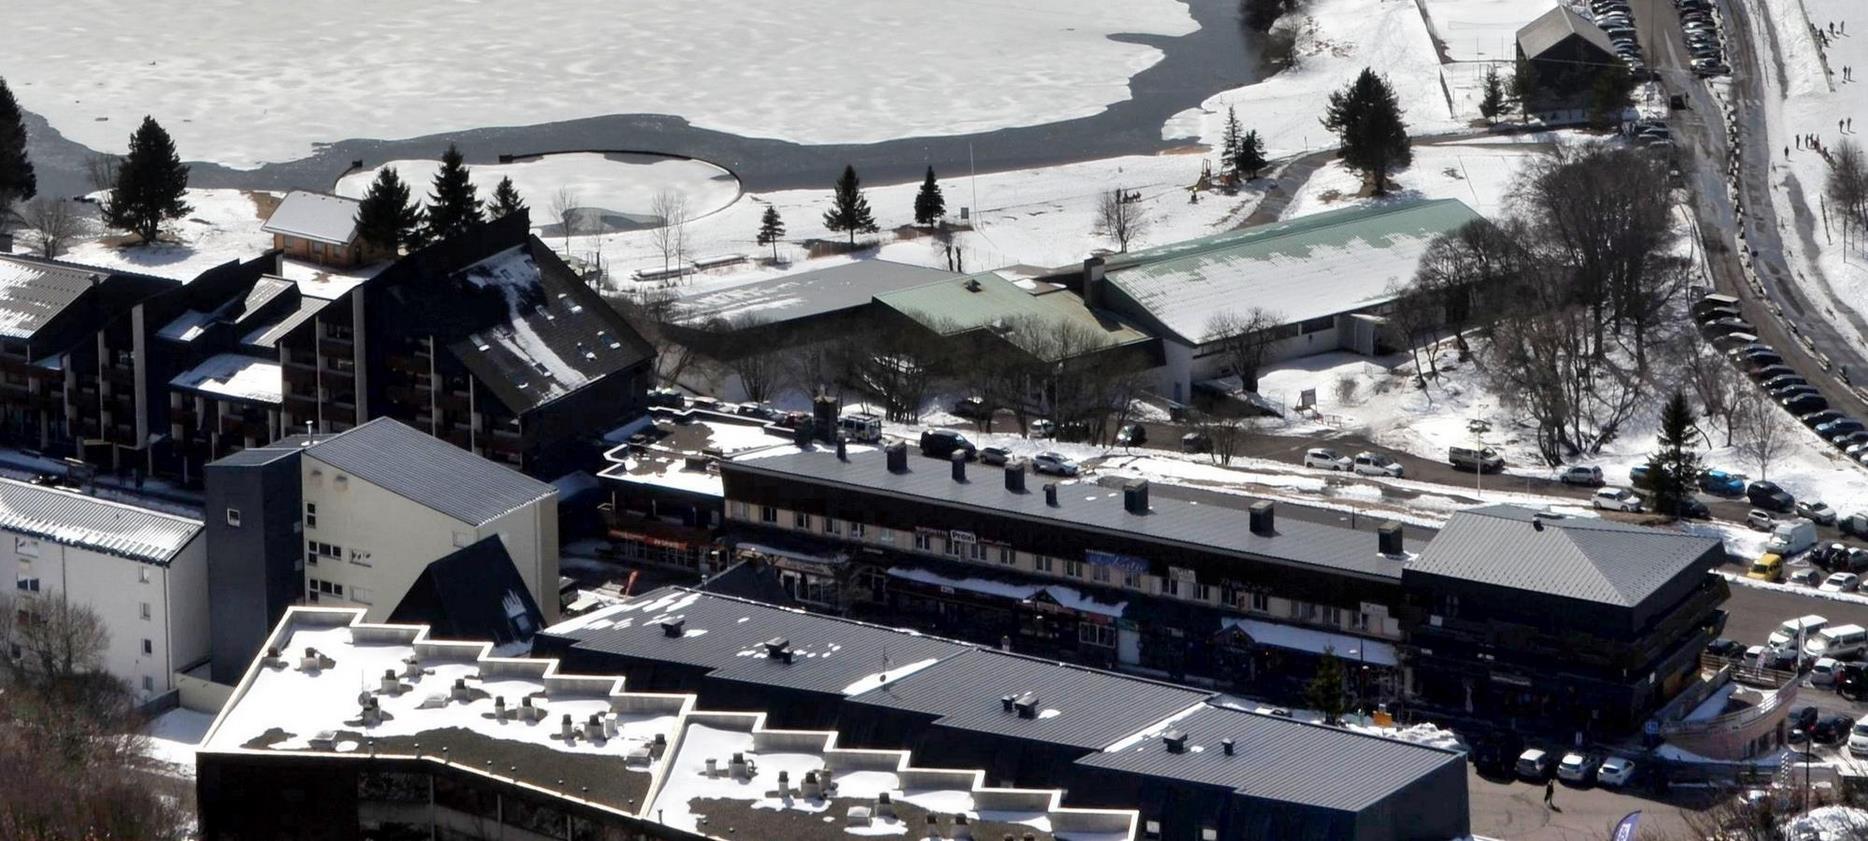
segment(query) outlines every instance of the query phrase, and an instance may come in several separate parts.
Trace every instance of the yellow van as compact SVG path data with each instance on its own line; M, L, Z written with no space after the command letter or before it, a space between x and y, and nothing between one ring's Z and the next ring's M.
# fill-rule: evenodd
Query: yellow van
M1748 578L1774 582L1782 581L1784 574L1783 556L1775 553L1767 553L1760 556L1751 567L1747 575Z

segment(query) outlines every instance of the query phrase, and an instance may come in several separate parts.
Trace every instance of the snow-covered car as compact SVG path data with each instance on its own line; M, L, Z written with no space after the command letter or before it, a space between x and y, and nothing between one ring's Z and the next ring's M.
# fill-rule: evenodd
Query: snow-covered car
M1306 451L1303 462L1304 466L1308 468L1317 468L1338 471L1350 470L1353 465L1351 458L1338 454L1335 450L1327 448L1313 448Z
M1593 507L1599 510L1609 510L1629 512L1639 512L1643 510L1643 499L1626 488L1608 487L1597 491L1592 497L1591 502Z
M1595 760L1587 755L1579 752L1571 752L1565 754L1559 762L1557 768L1557 776L1561 779L1569 782L1582 783L1588 782L1595 765Z
M1852 592L1858 589L1860 584L1860 577L1853 573L1839 572L1830 575L1818 588L1821 592Z
M1636 764L1622 757L1612 756L1603 760L1597 771L1596 782L1600 785L1610 787L1620 787L1628 784L1634 775Z
M1079 465L1074 461L1057 452L1047 451L1038 454L1031 459L1032 469L1037 473L1071 477L1077 476L1080 471Z
M1868 756L1868 716L1857 720L1851 729L1846 744L1849 753L1856 756Z
M1010 457L1010 451L1003 447L990 446L979 449L979 458L982 464L989 465L1005 465Z
M1564 469L1558 476L1559 481L1566 485L1589 486L1601 486L1604 481L1600 467L1576 465Z
M1352 470L1358 475L1402 478L1405 472L1403 466L1387 455L1365 451L1355 455Z
M1805 500L1795 503L1795 510L1798 515L1819 525L1832 526L1836 524L1838 516L1836 511L1819 500Z

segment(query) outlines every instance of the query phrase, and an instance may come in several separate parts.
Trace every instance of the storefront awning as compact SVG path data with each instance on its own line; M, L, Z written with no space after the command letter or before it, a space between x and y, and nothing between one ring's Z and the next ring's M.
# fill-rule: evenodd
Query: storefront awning
M1258 620L1228 617L1222 620L1223 628L1239 628L1258 644L1322 655L1327 649L1346 662L1393 667L1399 664L1393 644L1341 634Z
M894 567L886 570L889 577L979 594L999 597L1022 602L1028 601L1042 592L1058 605L1071 610L1113 618L1119 618L1127 606L1126 602L1106 602L1095 599L1072 587L1048 584L1021 584L974 577L954 577L919 568Z

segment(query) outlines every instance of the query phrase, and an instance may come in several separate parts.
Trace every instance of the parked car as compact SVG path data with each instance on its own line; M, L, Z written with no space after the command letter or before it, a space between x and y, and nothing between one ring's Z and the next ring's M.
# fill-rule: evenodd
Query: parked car
M987 465L1005 465L1009 461L1011 454L1005 447L989 446L980 449L978 453L980 462Z
M1131 423L1123 426L1118 430L1115 441L1118 446L1129 447L1143 446L1147 440L1146 428L1138 424Z
M749 403L740 404L734 411L735 415L767 421L775 421L782 417L783 413L768 404L762 403Z
M1593 466L1576 465L1565 468L1557 477L1562 484L1594 487L1600 486L1605 482L1600 468Z
M1805 500L1795 503L1795 511L1798 515L1819 525L1830 526L1836 525L1839 516L1835 510L1819 500Z
M1709 469L1702 472L1698 479L1699 488L1705 492L1723 496L1741 496L1745 491L1747 477L1717 469Z
M1797 416L1805 426L1813 428L1819 425L1843 417L1841 412L1831 409L1826 409Z
M1858 624L1826 627L1804 643L1802 654L1811 659L1826 657L1841 660L1857 660L1868 645L1868 629Z
M1835 688L1838 695L1846 699L1857 700L1868 694L1868 663L1854 662L1842 662L1836 671Z
M1610 756L1603 760L1597 771L1596 782L1602 786L1616 788L1627 786L1632 780L1636 769L1636 764L1630 760L1616 756Z
M1839 519L1837 524L1840 530L1845 534L1857 536L1868 536L1868 514L1855 513Z
M875 443L881 441L882 431L882 421L878 416L865 413L844 414L838 418L839 430L846 440L861 443Z
M1339 454L1335 450L1328 448L1310 448L1304 455L1303 463L1305 467L1342 471L1350 470L1355 462L1350 458Z
M1565 754L1557 765L1557 776L1564 781L1582 784L1590 782L1598 762L1592 757L1586 754L1578 752L1571 752Z
M1815 525L1807 520L1798 520L1779 522L1772 531L1771 537L1767 539L1765 550L1787 557L1803 552L1816 544L1817 536Z
M1830 575L1819 585L1818 589L1823 592L1855 592L1860 586L1860 577L1854 573L1844 572L1835 572Z
M1648 466L1644 464L1630 469L1630 484L1632 487L1645 489L1648 487L1647 480L1650 472Z
M1641 512L1643 508L1643 499L1626 488L1607 487L1599 490L1592 496L1592 506L1599 510L1610 510L1630 512Z
M1055 437L1055 424L1047 419L1039 418L1031 421L1028 426L1028 438L1042 438Z
M976 396L961 399L955 402L951 409L952 414L959 417L972 420L978 420L986 417L990 414L982 398Z
M1849 417L1843 417L1814 426L1814 430L1820 435L1828 437L1847 432L1860 431L1868 428L1859 420Z
M1766 481L1754 481L1747 486L1746 495L1749 503L1764 509L1788 514L1794 510L1795 498L1774 483Z
M1825 397L1818 393L1804 392L1778 400L1785 410L1793 414L1799 414L1822 411L1829 409L1830 405Z
M1816 686L1833 686L1836 678L1840 661L1833 658L1823 657L1816 660L1811 666L1809 674L1811 685Z
M1449 463L1454 468L1484 472L1491 472L1502 470L1504 466L1504 460L1499 454L1490 448L1479 449L1464 447L1450 447L1448 454Z
M1679 501L1678 506L1677 516L1686 519L1711 519L1711 510L1706 504L1695 496L1689 496Z
M1823 571L1815 568L1804 568L1792 572L1787 578L1788 583L1812 587L1818 586L1822 583L1824 576Z
M1037 473L1073 477L1079 475L1080 467L1076 462L1059 453L1052 451L1046 451L1033 456L1031 462L1033 471Z
M1847 750L1851 755L1860 756L1868 756L1868 716L1855 722L1846 741Z
M1754 580L1777 582L1783 579L1783 557L1773 553L1765 553L1758 558L1749 569L1747 577Z
M964 452L967 459L975 458L978 453L977 447L963 434L953 430L932 429L924 430L920 437L919 445L923 454L937 458L950 458L954 452Z
M1515 733L1507 731L1475 737L1470 741L1471 759L1477 771L1497 777L1515 775L1517 759L1524 746L1522 738Z
M1357 475L1380 476L1399 478L1404 476L1404 467L1387 455L1364 451L1355 456L1352 469Z
M1797 644L1798 640L1812 637L1828 625L1828 620L1824 616L1811 614L1784 621L1768 636L1766 644L1774 649Z
M1759 509L1752 509L1746 514L1745 523L1748 528L1758 531L1770 531L1775 528L1776 520L1770 513Z
M1540 749L1530 748L1519 754L1515 767L1516 773L1523 779L1541 782L1549 778L1552 772L1552 762L1548 753Z
M1705 650L1708 654L1719 657L1727 658L1739 656L1743 653L1744 646L1736 641L1726 638L1716 638L1707 645Z
M1819 744L1832 745L1842 741L1847 737L1853 723L1848 716L1836 714L1822 716L1813 727L1812 732L1813 741Z
M1796 385L1809 385L1808 381L1799 374L1788 373L1771 376L1761 382L1762 387L1769 389L1776 389Z

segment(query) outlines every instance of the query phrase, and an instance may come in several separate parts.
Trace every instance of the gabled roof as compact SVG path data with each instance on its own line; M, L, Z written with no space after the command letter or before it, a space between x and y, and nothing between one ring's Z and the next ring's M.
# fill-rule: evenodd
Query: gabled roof
M203 530L203 522L65 490L49 488L8 479L0 479L0 528L62 544L165 566Z
M716 319L727 321L752 318L762 323L775 323L805 318L867 305L877 296L955 276L952 272L873 258L820 269L792 273L770 279L699 294L679 302L676 319L682 324L698 327Z
M1462 753L1205 703L1170 721L1163 721L1097 753L1078 759L1077 764L1150 776L1203 783L1235 791L1247 796L1354 812L1387 798L1412 781L1451 765L1465 765ZM1186 735L1186 750L1177 753L1168 751L1160 736L1170 728ZM1231 738L1235 752L1226 755L1220 740Z
M385 417L379 418L304 447L305 455L467 524L479 525L556 492L554 487Z
M1535 58L1572 35L1580 36L1610 56L1615 54L1614 45L1603 30L1591 21L1567 6L1561 3L1519 29L1517 37L1519 47L1527 58Z
M492 535L433 561L424 569L389 616L390 624L429 624L436 636L449 639L487 639L501 645L529 640L543 625L542 615L499 536Z
M26 340L95 286L101 284L107 272L76 265L30 259L17 255L0 255L0 336Z
M1403 575L1428 574L1616 606L1636 607L1655 591L1689 568L1710 569L1724 551L1719 540L1587 517L1553 517L1515 506L1497 505L1457 512L1405 571Z
M357 237L355 218L361 203L357 200L334 195L298 190L293 190L283 199L261 228L265 232L343 246L351 244Z
M1280 323L1289 324L1373 306L1394 299L1400 286L1413 278L1420 258L1434 237L1482 218L1459 200L1448 199L1338 210L1109 257L1105 269L1107 281L1188 345L1205 342L1212 317L1221 313L1260 307L1280 317Z

